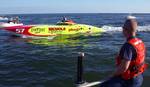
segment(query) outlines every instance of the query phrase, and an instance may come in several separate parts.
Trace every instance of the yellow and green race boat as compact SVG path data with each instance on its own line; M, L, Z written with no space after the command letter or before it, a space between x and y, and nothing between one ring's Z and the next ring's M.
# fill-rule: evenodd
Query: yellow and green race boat
M13 34L24 36L29 37L44 37L55 36L64 35L79 34L90 33L88 34L97 33L101 33L105 31L101 28L95 27L90 25L80 24L65 22L59 22L61 23L57 23L56 25L27 25L15 26L5 27L4 29L10 32L13 32Z

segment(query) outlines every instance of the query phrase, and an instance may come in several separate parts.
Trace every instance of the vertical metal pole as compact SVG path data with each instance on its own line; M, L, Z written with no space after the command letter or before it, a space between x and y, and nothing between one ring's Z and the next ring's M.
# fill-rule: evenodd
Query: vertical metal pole
M80 51L77 61L78 59L77 64L77 74L76 87L90 87L101 84L102 83L105 81L107 80L104 80L98 81L87 83L89 82L85 82L85 80L83 78L83 72L84 74L83 70L84 72L83 67L83 63L84 53L81 53Z
M79 84L83 84L84 83L83 78L83 61L84 53L79 53L77 65L77 82L75 83Z

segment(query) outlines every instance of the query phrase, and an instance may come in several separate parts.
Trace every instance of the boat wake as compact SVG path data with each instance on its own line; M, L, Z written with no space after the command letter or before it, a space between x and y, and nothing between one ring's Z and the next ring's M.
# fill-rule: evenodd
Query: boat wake
M107 32L121 32L122 31L122 27L117 27L106 25L102 26L102 28ZM138 32L150 32L150 25L146 25L148 26L139 26L138 28Z

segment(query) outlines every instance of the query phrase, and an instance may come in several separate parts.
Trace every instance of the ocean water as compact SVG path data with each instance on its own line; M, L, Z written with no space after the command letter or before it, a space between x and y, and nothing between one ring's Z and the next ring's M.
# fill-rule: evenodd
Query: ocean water
M8 32L0 29L0 87L75 87L76 73L77 60L78 52L85 52L84 65L84 80L90 82L100 80L107 78L115 68L115 56L119 50L120 46L126 41L122 34L121 28L125 20L125 17L129 14L102 14L98 14L32 14L0 15L2 16L6 16L10 17L15 16L19 16L21 21L25 24L54 24L60 20L61 20L61 17L65 16L73 20L78 23L86 24L101 27L107 31L101 34L95 35L79 35L63 36L57 37L53 39L31 39L18 37L14 37ZM150 14L131 14L136 16L139 24L137 35L137 37L142 38L146 45L147 49L147 53L146 62L150 63L150 38L149 40L150 34ZM145 78L143 87L149 87L148 81L150 80L150 68L144 73L144 78Z

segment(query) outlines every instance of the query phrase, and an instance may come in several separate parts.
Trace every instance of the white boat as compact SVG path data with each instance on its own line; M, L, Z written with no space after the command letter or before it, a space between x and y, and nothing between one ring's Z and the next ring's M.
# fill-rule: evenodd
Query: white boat
M0 22L0 28L10 27L15 26L20 26L24 24L22 23L18 23L18 24L11 22L10 23Z
M6 17L0 17L0 20L8 20L8 18Z

